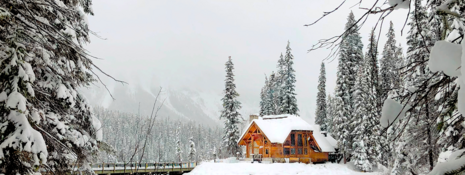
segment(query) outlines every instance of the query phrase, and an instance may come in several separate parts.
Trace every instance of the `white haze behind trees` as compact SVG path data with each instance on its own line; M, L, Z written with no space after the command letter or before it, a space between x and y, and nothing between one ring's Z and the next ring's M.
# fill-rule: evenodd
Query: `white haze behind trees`
M296 95L301 117L313 124L316 106L317 84L321 61L328 55L329 51L323 50L307 53L308 48L317 40L343 31L345 27L333 24L345 24L347 15L352 10L357 17L364 12L357 7L349 8L359 1L348 1L340 9L313 27L302 26L315 20L325 11L333 9L340 2L322 1L301 1L289 3L288 1L201 1L192 2L170 1L163 2L149 1L132 1L112 0L111 3L104 1L94 1L92 5L97 14L89 18L90 28L108 40L103 40L94 36L86 48L94 55L103 59L94 62L112 75L129 83L125 86L106 79L104 80L111 92L116 93L120 90L137 92L163 87L166 92L172 91L177 93L188 91L197 94L209 108L202 111L213 118L218 118L221 105L222 92L224 87L224 61L229 55L234 59L237 91L240 95L237 99L244 105L240 112L245 116L259 112L260 90L264 82L264 73L268 75L275 70L280 54L285 52L287 41L291 42L296 78ZM122 107L109 104L128 100L115 94L116 102L112 100L102 85L98 88L92 90L101 95L95 98L89 97L89 102L114 109ZM333 92L335 87L337 60L325 61L327 73L326 93ZM386 27L388 21L404 17L408 10L402 9L398 13L390 15L385 21ZM147 94L147 103L141 102L140 107L141 111L150 111L153 98ZM128 112L137 113L139 98L127 103ZM403 37L396 29L397 42L405 46L406 27ZM360 30L362 38L367 38L372 27L365 27ZM366 26L374 25L376 16L367 20ZM394 20L394 25L400 28L404 21ZM381 37L378 45L384 46L385 37ZM381 34L387 33L387 28Z

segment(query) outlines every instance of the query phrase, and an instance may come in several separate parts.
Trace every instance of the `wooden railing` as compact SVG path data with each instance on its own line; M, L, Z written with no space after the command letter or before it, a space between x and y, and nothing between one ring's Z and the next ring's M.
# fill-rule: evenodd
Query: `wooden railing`
M139 172L143 173L152 172L181 172L190 171L195 168L199 164L196 162L183 162L179 163L171 162L172 163L164 162L157 162L153 163L139 163L141 164L135 163L101 163L90 165L96 174L106 174L119 173L117 174L124 173L134 173Z

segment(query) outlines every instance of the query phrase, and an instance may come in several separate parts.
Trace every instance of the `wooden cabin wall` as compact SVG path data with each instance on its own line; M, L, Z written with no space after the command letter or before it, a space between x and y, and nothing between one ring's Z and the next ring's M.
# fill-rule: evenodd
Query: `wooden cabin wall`
M307 141L308 137L313 133L310 131L292 131L288 136L284 143L282 157L287 158L299 157L308 158L310 157L310 150L311 150L310 146Z
M288 158L292 159L299 158L311 158L311 162L323 162L328 160L329 154L324 152L315 152L311 147L311 145L316 145L314 140L308 142L308 138L312 137L313 133L312 131L292 131L288 136L284 142L284 144L272 143L266 138L266 133L262 133L256 124L252 124L247 132L248 132L241 142L242 144L246 146L246 157L251 158L250 154L261 154L265 158ZM252 137L253 134L256 137ZM260 146L264 146L261 149ZM285 154L288 152L290 154ZM293 136L293 138L290 137Z

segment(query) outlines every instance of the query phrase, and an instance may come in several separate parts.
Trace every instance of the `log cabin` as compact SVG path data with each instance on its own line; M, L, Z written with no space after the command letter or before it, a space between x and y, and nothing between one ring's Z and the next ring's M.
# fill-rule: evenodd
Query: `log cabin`
M305 121L301 117L290 115L275 115L258 117L258 115L251 115L250 118L249 123L238 142L239 146L245 146L246 158L252 158L253 155L260 155L264 159L268 159L274 162L283 162L287 161L292 162L302 162L306 163L315 162L327 162L330 153L334 153L337 142L329 134L319 131L319 125L311 125Z

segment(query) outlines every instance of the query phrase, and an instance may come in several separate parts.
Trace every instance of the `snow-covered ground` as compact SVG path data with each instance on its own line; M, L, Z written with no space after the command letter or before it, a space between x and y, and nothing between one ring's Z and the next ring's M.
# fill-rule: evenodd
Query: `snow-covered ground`
M193 175L260 175L293 175L297 174L302 175L367 175L382 174L379 172L372 172L364 173L357 170L350 164L335 164L331 163L321 164L310 164L288 163L276 163L272 164L268 163L253 163L248 162L230 163L220 163L204 162L197 167L191 172L186 174Z

